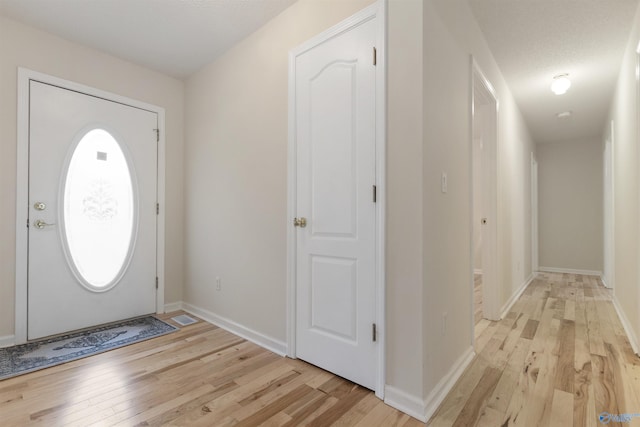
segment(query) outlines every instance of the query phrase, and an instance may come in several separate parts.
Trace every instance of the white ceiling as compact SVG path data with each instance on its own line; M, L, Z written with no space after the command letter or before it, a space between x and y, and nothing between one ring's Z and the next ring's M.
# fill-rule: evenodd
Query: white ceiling
M179 78L186 77L213 60L233 45L257 29L296 1L294 0L0 0L0 14L42 29L46 31Z
M523 114L535 141L541 143L596 136L601 137L605 128L606 116L620 68L623 52L629 37L632 23L639 0L468 0L499 66ZM565 95L557 96L549 90L554 75L568 73L573 85ZM572 118L563 120L557 119L555 114L572 110Z
M542 143L602 135L606 116L638 0L467 0L512 91L536 142ZM0 0L0 14L128 60L179 78L189 76L292 4L296 0ZM555 96L549 89L553 76L568 72L573 84L567 95ZM573 116L567 120L556 119L556 113L572 110Z

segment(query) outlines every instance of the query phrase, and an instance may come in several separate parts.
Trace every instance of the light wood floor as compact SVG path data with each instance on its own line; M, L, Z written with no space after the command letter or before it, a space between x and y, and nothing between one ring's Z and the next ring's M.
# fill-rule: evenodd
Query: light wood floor
M123 426L295 426L299 425L320 426L338 425L349 426L397 426L412 427L424 424L386 405L367 390L301 361L283 358L205 322L200 322L162 337L0 382L0 426Z
M612 303L609 291L604 288L596 277L576 275L543 273L534 280L504 319L499 322L480 321L475 330L482 330L476 341L477 356L446 398L427 425L434 426L527 426L594 426L602 426L597 417L603 412L614 414L640 414L640 359L633 353ZM609 422L608 426L640 426L640 416L629 423Z
M205 322L199 322L172 334L95 356L0 382L0 426L87 426L91 425L152 426L288 426L301 425L324 426L417 426L422 424L382 403L371 392L301 361L283 358ZM480 321L477 326L476 357L429 422L430 426L563 426L599 426L598 413L640 413L640 359L633 354L611 302L609 294L594 277L542 273L527 289L508 315L500 322ZM609 426L640 425L639 417L626 424L610 422Z

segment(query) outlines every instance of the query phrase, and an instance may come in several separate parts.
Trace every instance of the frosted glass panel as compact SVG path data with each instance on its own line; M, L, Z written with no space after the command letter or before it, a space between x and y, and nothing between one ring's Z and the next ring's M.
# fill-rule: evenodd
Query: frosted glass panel
M131 173L124 154L119 145L110 133L101 129L94 129L86 134L78 144L71 158L66 177L64 189L64 227L68 253L73 264L72 268L89 287L101 289L114 284L127 264L132 243L134 220L134 205Z

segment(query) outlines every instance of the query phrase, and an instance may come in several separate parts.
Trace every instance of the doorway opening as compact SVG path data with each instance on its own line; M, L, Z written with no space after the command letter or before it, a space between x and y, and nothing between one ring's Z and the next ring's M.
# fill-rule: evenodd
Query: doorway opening
M471 113L472 122L471 153L472 227L472 310L472 335L474 339L492 321L499 320L500 316L498 297L499 281L498 277L497 232L497 138L498 103L493 87L472 58Z

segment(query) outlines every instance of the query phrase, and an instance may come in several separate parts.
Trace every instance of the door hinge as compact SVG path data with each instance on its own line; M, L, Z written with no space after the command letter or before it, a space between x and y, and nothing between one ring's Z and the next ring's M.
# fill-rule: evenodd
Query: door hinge
M373 323L372 326L372 341L375 342L377 341L377 327L375 323Z
M377 51L376 47L373 47L373 65L376 66L377 64Z
M152 130L156 132L156 141L159 142L159 138L160 130L159 128L155 128Z
M26 226L28 229L30 225L29 224L29 218L27 218L26 222Z
M156 214L159 215L160 211L159 203L156 203Z
M157 276L155 279L155 288L158 289L159 285L159 280Z
M372 194L373 202L376 203L377 201L377 187L378 186L374 185L372 187Z

